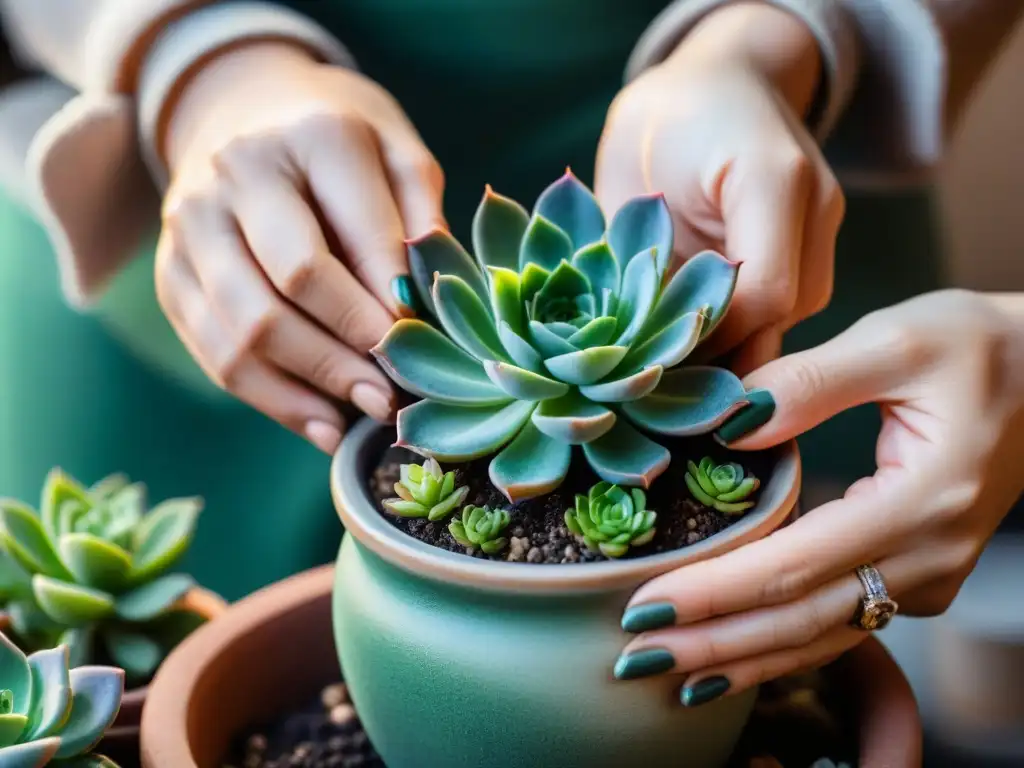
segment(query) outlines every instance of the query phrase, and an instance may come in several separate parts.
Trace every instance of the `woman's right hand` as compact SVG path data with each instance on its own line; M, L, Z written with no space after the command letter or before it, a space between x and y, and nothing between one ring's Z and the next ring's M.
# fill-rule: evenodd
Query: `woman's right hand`
M192 80L174 108L161 148L171 170L156 261L157 296L175 331L206 373L220 386L329 453L337 447L345 426L335 401L349 401L383 422L394 416L394 393L386 377L365 356L404 309L394 303L389 285L394 277L407 273L404 240L444 225L442 210L443 174L394 98L356 72L317 63L298 48L279 43L259 43L228 52L211 62Z

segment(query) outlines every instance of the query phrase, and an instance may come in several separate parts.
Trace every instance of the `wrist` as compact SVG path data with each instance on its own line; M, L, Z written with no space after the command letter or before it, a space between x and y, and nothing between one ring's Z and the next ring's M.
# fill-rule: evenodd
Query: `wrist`
M797 114L806 119L822 84L823 66L819 43L805 23L793 14L762 0L747 0L722 6L705 16L680 43L664 63L666 67L688 66L696 59L712 66L737 67L753 71L765 79Z
M299 42L275 40L241 40L196 62L195 66L181 78L167 100L162 121L156 126L155 141L157 152L172 170L178 165L187 148L192 146L218 114L217 105L224 105L230 94L232 104L246 92L252 92L256 100L266 104L275 103L274 83L289 79L295 73L303 73L320 62L315 54Z

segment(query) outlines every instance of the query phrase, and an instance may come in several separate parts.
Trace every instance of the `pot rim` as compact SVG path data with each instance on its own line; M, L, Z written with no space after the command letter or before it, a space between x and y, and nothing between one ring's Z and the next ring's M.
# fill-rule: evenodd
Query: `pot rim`
M639 583L682 566L725 553L767 535L780 526L795 506L800 491L801 463L796 441L790 441L777 448L777 458L770 478L762 487L758 504L739 521L699 543L671 551L633 559L582 564L524 564L477 559L438 548L408 535L391 525L377 509L369 494L364 478L367 471L365 457L366 451L375 451L385 433L393 428L364 417L349 430L332 460L330 478L332 498L345 529L362 545L398 569L446 583L453 583L477 590L536 594L573 593L620 588Z

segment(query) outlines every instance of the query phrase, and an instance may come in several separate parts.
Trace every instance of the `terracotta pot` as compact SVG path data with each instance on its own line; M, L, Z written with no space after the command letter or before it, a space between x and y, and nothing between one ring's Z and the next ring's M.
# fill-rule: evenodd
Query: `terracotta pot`
M232 605L218 620L193 633L165 661L153 682L142 724L142 761L144 768L221 768L233 738L250 727L267 722L315 698L323 687L338 680L340 672L331 633L334 569L326 566L283 581ZM862 758L859 768L920 768L921 732L915 699L898 666L877 641L871 637L828 669L828 674L838 674L850 700L856 702ZM422 764L430 764L425 752Z
M420 768L424 751L444 753L446 768L583 768L606 764L642 765L646 768L714 768L725 763L744 729L757 694L756 688L691 710L679 705L679 681L666 675L620 683L611 669L628 636L619 628L622 611L634 590L650 578L764 537L782 524L792 511L800 490L800 464L795 442L778 449L756 506L729 528L693 546L640 558L582 564L523 564L476 559L431 546L401 532L380 515L367 483L384 450L395 440L394 430L364 419L348 433L332 465L331 484L336 505L347 532L336 563L335 636L348 687L367 732L389 768Z
M146 702L150 686L127 690L123 696L120 709L114 722L105 734L96 751L107 756L119 764L120 768L132 768L139 765L139 746L140 728L143 706ZM227 609L227 603L214 593L198 588L187 593L177 605L177 609L197 614L210 621ZM10 622L8 615L0 613L0 633L9 630Z
M150 685L126 690L117 718L95 750L115 761L123 768L132 768L139 765L139 752L140 730L143 709L148 697ZM177 609L197 614L209 621L222 614L227 609L227 604L221 597L204 589L196 588L187 593L177 605Z

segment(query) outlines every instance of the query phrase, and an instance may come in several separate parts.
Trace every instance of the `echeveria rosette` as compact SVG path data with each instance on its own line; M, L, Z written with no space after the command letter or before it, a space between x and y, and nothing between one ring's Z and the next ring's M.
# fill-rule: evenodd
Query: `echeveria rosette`
M655 533L656 512L646 509L646 496L642 490L634 488L629 491L606 482L599 482L592 487L587 496L575 495L575 508L566 510L565 521L570 531L581 538L588 548L612 558L623 557L631 547L638 547L651 542Z
M739 514L753 507L756 503L749 499L760 486L760 480L753 475L747 474L740 464L733 462L717 464L709 457L705 457L697 464L688 460L685 481L691 492L698 501L725 514L734 515Z
M393 485L398 498L385 499L382 504L386 510L398 516L414 518L426 518L432 521L440 520L451 514L465 499L469 490L467 486L455 487L455 475L453 471L443 472L437 461L431 457L421 465L413 464L400 465L400 480Z
M439 229L408 244L410 272L424 310L422 319L401 318L373 351L383 368L400 386L423 399L399 412L397 444L442 461L465 461L499 452L490 463L490 479L512 502L548 493L562 482L569 468L572 446L580 444L592 468L604 481L646 488L669 465L669 452L644 433L681 436L710 433L746 402L744 387L730 371L706 366L677 367L724 316L734 290L737 266L710 250L695 256L667 278L673 240L672 220L662 195L643 196L625 203L606 229L604 214L589 189L568 172L541 194L532 213L488 188L473 222L474 259L448 232Z
M124 689L124 671L115 667L91 666L69 670L68 648L64 646L43 650L27 656L5 636L0 633L0 765L4 768L39 768L50 764L70 768L117 768L116 764L101 755L89 754L118 714Z
M492 509L487 506L466 505L463 509L461 519L453 519L449 525L449 533L465 548L478 548L490 555L496 554L506 547L509 540L501 535L510 522L509 512L504 509Z
M0 500L0 537L4 552L2 591L15 634L32 649L60 643L69 645L73 667L94 659L94 643L99 633L113 662L126 669L133 681L148 678L178 637L179 629L190 622L177 616L176 604L195 583L188 575L167 572L181 558L190 543L201 506L199 498L177 498L166 501L145 512L145 488L115 474L88 489L58 469L47 476L39 512L15 500Z

